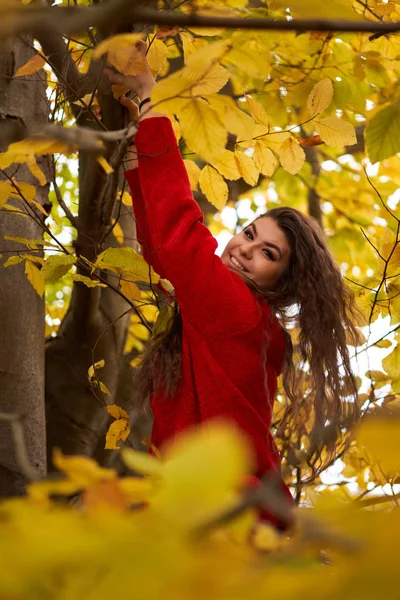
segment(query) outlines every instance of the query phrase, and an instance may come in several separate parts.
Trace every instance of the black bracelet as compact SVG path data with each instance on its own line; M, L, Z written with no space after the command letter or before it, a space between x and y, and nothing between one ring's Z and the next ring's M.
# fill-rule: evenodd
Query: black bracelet
M140 102L139 107L139 111L141 111L142 107L147 103L151 101L150 97L148 97L146 98Z

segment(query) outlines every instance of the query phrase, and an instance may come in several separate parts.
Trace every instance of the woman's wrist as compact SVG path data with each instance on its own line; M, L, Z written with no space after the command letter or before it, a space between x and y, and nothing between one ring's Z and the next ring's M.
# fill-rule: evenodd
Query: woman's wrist
M151 84L147 85L140 90L139 94L138 94L141 101L142 101L147 98L150 98L153 90L154 88L155 83L153 84Z

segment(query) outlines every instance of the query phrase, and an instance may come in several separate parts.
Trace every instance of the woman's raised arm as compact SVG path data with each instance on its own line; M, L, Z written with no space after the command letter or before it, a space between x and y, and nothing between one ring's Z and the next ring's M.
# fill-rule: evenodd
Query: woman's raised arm
M203 222L203 215L193 197L184 163L169 119L154 112L149 102L143 105L142 114L139 118L135 141L139 164L138 175L145 213L143 217L152 242L153 258L161 268L164 276L171 281L183 316L204 332L218 333L248 330L258 324L263 317L261 308L253 294L238 274L229 270L215 254L217 243ZM149 71L134 77L114 76L112 80L130 87L142 100L150 96L155 83ZM142 42L137 45L138 51L145 52L146 45Z

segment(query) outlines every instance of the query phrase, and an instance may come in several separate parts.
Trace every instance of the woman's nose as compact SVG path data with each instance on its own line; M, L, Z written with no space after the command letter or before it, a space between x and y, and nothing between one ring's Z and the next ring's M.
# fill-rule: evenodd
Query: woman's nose
M253 250L252 249L251 244L242 244L240 248L240 254L245 257L248 258L250 258Z

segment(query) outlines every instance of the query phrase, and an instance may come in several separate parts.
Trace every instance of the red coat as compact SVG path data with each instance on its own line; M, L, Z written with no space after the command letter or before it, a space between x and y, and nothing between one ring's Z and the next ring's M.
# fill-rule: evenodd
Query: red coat
M174 397L163 401L156 397L151 399L154 420L152 442L159 447L188 427L220 416L234 421L246 435L255 452L257 463L255 475L260 476L271 470L279 470L280 457L270 431L272 408L277 386L277 378L282 370L285 347L284 333L278 321L271 311L267 302L256 297L240 277L226 267L215 253L217 243L203 222L203 215L193 198L185 167L169 119L165 117L155 117L141 121L135 140L139 158L139 168L125 172L131 190L138 234L145 258L160 276L167 279L173 284L183 321L182 346L181 382ZM265 329L269 340L265 365L262 359L262 351L265 346Z

